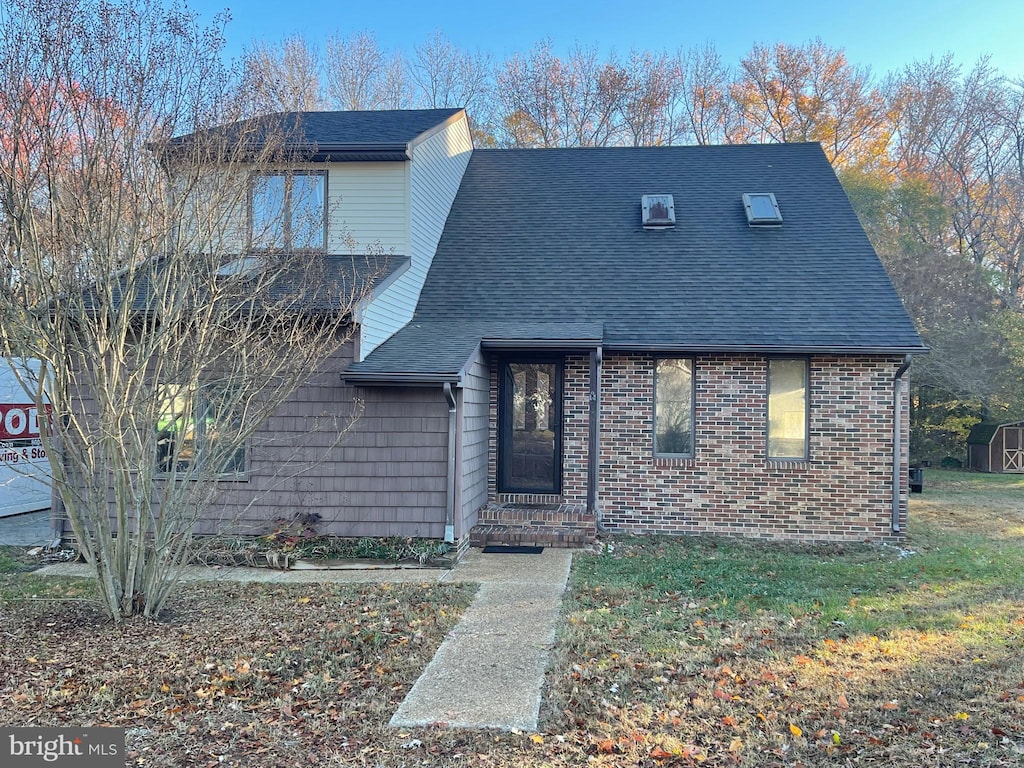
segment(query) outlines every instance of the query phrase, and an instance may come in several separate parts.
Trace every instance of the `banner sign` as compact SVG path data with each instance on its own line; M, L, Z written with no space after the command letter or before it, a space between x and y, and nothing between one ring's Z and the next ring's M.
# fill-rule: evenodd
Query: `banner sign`
M39 420L37 408L34 404L0 404L0 441L39 438ZM46 406L45 414L49 412L49 406Z

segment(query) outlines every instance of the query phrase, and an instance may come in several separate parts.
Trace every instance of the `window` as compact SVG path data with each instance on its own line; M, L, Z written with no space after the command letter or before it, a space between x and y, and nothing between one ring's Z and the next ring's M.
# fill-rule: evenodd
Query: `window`
M769 359L768 364L768 427L767 454L769 459L788 459L805 460L808 455L808 397L808 361L804 359Z
M661 358L655 362L655 406L654 453L659 456L692 456L694 448L693 425L693 360L683 358Z
M238 441L241 419L231 411L238 405L229 388L211 386L202 388L198 393L191 393L186 387L179 385L162 385L161 390L161 403L157 426L157 468L160 473L181 473L236 476L246 472L246 451L244 445L233 447ZM212 461L217 468L216 472L210 472Z
M749 225L781 225L783 219L777 202L773 193L744 193L742 197Z
M321 172L262 174L253 176L251 199L251 246L253 250L299 251L304 250L325 251L326 237L325 193L326 175Z

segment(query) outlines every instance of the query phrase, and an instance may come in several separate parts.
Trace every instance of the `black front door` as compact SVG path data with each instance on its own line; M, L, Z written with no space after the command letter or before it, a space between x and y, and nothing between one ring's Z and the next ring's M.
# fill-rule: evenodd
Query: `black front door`
M498 450L499 458L498 492L561 493L562 361L557 359L507 359L500 365Z

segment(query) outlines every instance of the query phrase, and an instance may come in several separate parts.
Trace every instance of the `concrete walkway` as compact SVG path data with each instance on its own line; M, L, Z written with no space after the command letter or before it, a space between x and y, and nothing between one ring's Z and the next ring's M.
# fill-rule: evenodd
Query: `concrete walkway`
M390 721L395 728L441 724L451 727L537 730L544 675L571 563L571 550L546 549L539 555L483 554L474 549L452 572L453 580L480 582L479 592L453 631L449 634Z
M239 567L189 567L183 577L184 581L221 580L277 583L479 582L479 591L455 628L448 635L389 723L394 727L437 725L465 728L536 731L544 676L572 560L572 550L546 549L539 555L511 554L485 554L474 548L452 569L295 570L289 571ZM91 576L91 566L78 563L59 563L35 571L40 575Z

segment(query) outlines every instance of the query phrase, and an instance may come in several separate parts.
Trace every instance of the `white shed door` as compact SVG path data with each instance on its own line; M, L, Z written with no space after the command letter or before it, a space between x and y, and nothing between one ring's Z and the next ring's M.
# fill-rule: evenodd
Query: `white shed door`
M1024 427L1003 427L1003 472L1024 472Z

